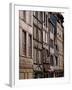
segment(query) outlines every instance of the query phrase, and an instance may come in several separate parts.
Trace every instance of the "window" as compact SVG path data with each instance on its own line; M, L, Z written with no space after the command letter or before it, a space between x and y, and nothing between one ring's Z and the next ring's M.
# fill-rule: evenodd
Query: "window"
M29 56L32 57L32 37L33 36L29 35L29 41L27 42L29 42L28 46L29 44L29 50L28 48Z
M22 31L22 45L23 55L26 55L26 33L23 29Z
M34 47L33 52L33 62L36 63L36 49Z
M54 65L53 56L51 54L50 60L50 64L53 66Z
M50 39L50 45L53 49L53 41L54 40Z
M53 34L54 32L54 27L50 22L50 29Z
M42 40L42 34L40 29L38 29L35 25L33 28L33 35L34 39L35 39L41 42Z
M45 41L47 44L47 32L45 32Z
M43 31L43 40L45 43L45 31Z
M39 39L38 35L39 37L38 32L38 28L35 26L34 25L33 31L33 35L34 39L38 39L37 40Z
M38 49L36 49L36 63L39 64L39 56Z
M44 25L46 20L45 17L46 19L45 15L45 11L44 13Z
M31 25L31 21L32 17L31 13L33 12L29 11L29 25Z
M35 40L36 38L36 27L34 25L33 30L33 36Z
M40 29L42 32L42 26L41 21L40 23L38 20L37 25Z
M40 14L40 21L42 21L43 15L41 11Z
M46 44L48 39L48 37L47 39L48 35L46 31L43 31L43 40Z
M61 51L63 48L63 43L59 41L58 42L58 49Z
M40 21L40 12L38 12L38 18Z
M47 23L48 19L47 18L47 14L46 17L46 26L47 28Z
M62 32L62 30L60 34L61 38L63 38L63 37L62 34L63 36Z
M48 27L47 26L48 22L48 17L44 11L44 18L43 16L44 26Z
M56 49L58 49L58 46L56 44Z
M35 17L38 17L38 11L35 11L34 14Z
M38 12L38 18L41 22L42 20L42 12Z
M23 11L23 18L25 22L26 20L26 11Z
M39 56L38 54L39 58L38 61L39 59L39 64L41 64L41 51L39 50L38 52Z
M58 50L58 46L59 45L55 44L55 49Z
M36 28L36 39L39 40L39 37L38 28Z
M42 35L40 30L38 29L39 40L41 43L42 39Z
M55 57L56 61L56 67L58 64L58 57Z
M33 62L39 64L41 64L41 51L35 48L33 50Z

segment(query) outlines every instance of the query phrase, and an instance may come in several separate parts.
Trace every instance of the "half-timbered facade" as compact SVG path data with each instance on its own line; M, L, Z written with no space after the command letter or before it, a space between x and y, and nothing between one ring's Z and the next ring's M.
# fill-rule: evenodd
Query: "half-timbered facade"
M33 59L33 66L34 74L34 78L42 78L43 76L43 71L42 58L42 40L43 36L42 34L43 30L42 32L43 29L43 25L42 27L43 24L42 21L43 23L42 18L43 20L42 16L43 18L42 12L40 12L34 11L33 14L33 56L34 54Z

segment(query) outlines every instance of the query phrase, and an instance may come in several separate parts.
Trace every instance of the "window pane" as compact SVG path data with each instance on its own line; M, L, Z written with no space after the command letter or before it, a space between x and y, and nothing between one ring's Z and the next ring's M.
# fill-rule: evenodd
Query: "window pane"
M50 39L50 46L53 47L53 41L54 40Z
M54 27L50 22L50 28L52 29L50 29L53 34L54 32Z
M39 40L39 37L38 28L36 28L36 39Z
M26 33L23 29L22 31L22 43L23 55L26 55Z
M43 15L42 11L41 13L40 11L40 21L42 21Z
M41 51L37 52L39 53L39 64L41 64Z
M54 65L53 56L51 56L50 60L52 67Z
M45 43L45 31L43 31L43 40Z
M58 64L58 57L54 57L56 58L56 67Z
M25 20L26 22L26 11L23 11L24 22Z
M37 48L36 51L36 62L39 63L39 54Z
M44 11L44 22L44 24L46 19L45 18L46 18L45 13Z
M38 11L35 11L34 15L36 16L34 17L38 17Z
M33 12L29 11L29 25L31 25L31 18L32 20L31 16L32 17L31 13Z
M38 18L41 22L42 20L42 12L38 12Z
M33 62L36 63L36 49L33 49Z
M46 16L46 28L47 26L47 14Z
M41 35L42 35L40 30L38 30L39 36L39 41L43 41L40 39L42 39Z
M29 47L29 50L28 50L30 58L31 56L32 58L32 37L33 36L29 35L29 45L28 43Z
M35 40L36 38L36 27L34 25L33 32L33 36Z
M46 33L46 44L47 42L47 31Z

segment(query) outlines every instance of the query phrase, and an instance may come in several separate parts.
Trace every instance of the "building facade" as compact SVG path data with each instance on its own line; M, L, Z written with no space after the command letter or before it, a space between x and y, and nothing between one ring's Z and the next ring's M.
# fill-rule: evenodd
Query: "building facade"
M60 14L58 14L57 17L58 17L57 24L57 38L56 36L57 41L58 53L58 67L59 69L57 73L58 76L64 76L64 33L63 20L63 16Z
M33 17L32 12L28 11L24 11L20 10L19 13L19 78L22 79L26 79L34 77L33 76L33 53L32 50L33 52L32 47L33 39L32 41L33 35L33 26L32 21L33 23Z
M61 13L48 12L38 11L26 11L20 10L19 13L19 78L21 79L38 78L43 78L56 77L60 77L64 76L64 34L63 19L64 19L62 15L61 14Z
M42 18L43 17L42 12L38 12L34 11L33 14L33 62L34 74L34 78L42 78L43 76L43 71L42 58L42 41L43 43L42 38L42 36L43 38L42 33L43 24L42 21L43 23Z

